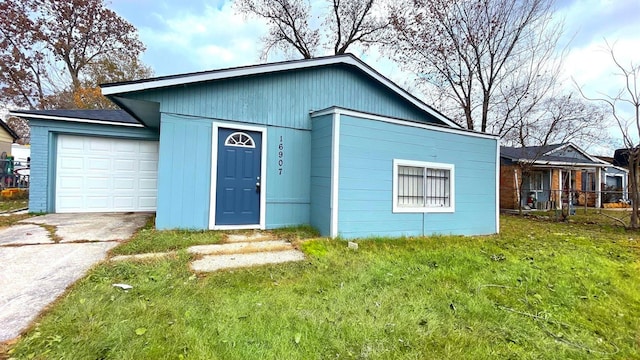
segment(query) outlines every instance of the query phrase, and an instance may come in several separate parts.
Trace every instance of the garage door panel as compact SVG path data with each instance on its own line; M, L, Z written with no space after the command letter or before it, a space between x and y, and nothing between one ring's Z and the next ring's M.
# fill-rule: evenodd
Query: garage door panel
M86 144L85 142L85 148L87 148L87 143L88 145L88 151L92 152L93 153L107 153L112 151L110 141L109 139L97 138L87 138L88 140Z
M58 149L68 150L66 151L73 150L80 151L84 150L84 143L70 140L67 138L59 138L58 145Z
M120 191L135 190L135 185L134 187L135 180L132 178L127 179L125 178L114 179L114 190L116 191Z
M103 177L87 177L86 179L87 185L86 183L86 188L90 190L108 190L109 188L109 181L107 178Z
M93 156L86 159L88 160L87 169L90 171L100 171L107 172L109 171L111 167L111 163L109 159L106 159L98 157Z
M110 205L110 198L106 196L92 196L90 195L86 197L87 202L87 207L91 209L99 209L107 207L111 206Z
M114 162L114 168L118 171L133 171L136 169L137 161L130 159L115 159Z
M74 191L72 190L80 188L82 187L84 182L82 178L74 177L59 177L57 181L57 187L58 187L63 190L69 190Z
M147 160L140 160L139 163L139 170L142 171L148 171L156 173L158 165L157 161Z
M113 149L111 149L115 152L121 152L125 153L138 152L140 146L139 143L129 142L119 142L114 144L113 145Z
M65 135L60 135L58 139L56 173L56 212L155 211L156 206L157 186L158 142L146 141Z
M84 160L82 157L76 156L69 156L59 160L59 164L58 168L64 170L82 170L84 166Z
M156 207L156 197L154 196L151 196L147 197L139 197L139 202L140 200L139 206L142 208L155 209Z
M157 179L139 179L138 182L139 189L140 191L151 190L155 192L157 188Z
M132 208L136 206L136 204L134 200L131 196L121 197L116 196L113 200L114 200L114 206L117 208Z

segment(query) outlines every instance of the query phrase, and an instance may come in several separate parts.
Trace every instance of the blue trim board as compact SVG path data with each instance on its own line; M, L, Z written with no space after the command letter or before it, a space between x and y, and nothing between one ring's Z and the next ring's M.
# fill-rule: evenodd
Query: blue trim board
M312 121L311 150L311 176L310 180L311 194L311 200L310 223L313 227L317 228L323 236L329 236L331 223L331 182L332 150L332 137L333 115L323 115L325 116L314 117Z
M34 213L43 212L53 212L55 208L55 192L57 135L62 134L88 136L99 136L130 139L158 141L158 133L148 129L96 124L73 123L62 121L53 121L30 119L31 133L31 176L29 200L29 211Z

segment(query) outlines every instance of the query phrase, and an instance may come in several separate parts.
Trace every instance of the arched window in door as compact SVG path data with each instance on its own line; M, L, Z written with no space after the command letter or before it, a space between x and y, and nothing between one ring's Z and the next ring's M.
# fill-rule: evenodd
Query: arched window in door
M250 148L255 148L255 144L253 138L249 135L243 132L234 132L226 138L225 142L225 146L245 147Z

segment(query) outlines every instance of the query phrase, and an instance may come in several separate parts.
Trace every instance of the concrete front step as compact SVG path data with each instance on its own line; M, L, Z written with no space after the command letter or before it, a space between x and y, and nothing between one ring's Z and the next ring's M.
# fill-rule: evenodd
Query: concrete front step
M270 264L274 264L304 260L304 254L297 250L287 250L283 251L277 251L239 254L212 255L208 255L199 260L192 262L191 266L192 270L199 272L211 272L224 269L231 269Z
M259 232L255 232L251 234L231 234L227 235L225 241L226 243L247 242L264 241L273 239L273 235Z
M148 253L129 255L122 255L114 256L109 259L111 261L115 261L138 260L150 260L162 258L170 255L174 253L172 252L168 253Z
M205 255L216 254L235 254L256 252L269 251L288 250L293 249L291 243L283 240L271 240L269 241L241 242L207 245L201 245L189 247L187 251L192 254L201 254Z

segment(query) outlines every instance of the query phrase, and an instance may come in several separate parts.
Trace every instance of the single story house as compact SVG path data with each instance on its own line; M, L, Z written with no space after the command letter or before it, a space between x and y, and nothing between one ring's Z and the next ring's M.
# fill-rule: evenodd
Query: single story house
M603 171L612 165L590 155L573 143L563 143L543 146L519 147L501 147L500 154L500 207L504 209L517 209L521 207L527 207L539 209L560 209L569 205L584 205L600 207L602 203L601 180L604 176Z
M267 229L308 223L327 236L349 238L358 237L445 234L489 234L498 232L498 137L465 130L407 92L351 54L161 77L103 85L102 93L124 110L120 112L14 111L14 115L30 119L32 148L30 210L43 212L130 211L155 211L157 229Z
M11 146L19 137L4 121L0 120L0 155L5 152L7 155L11 154Z

